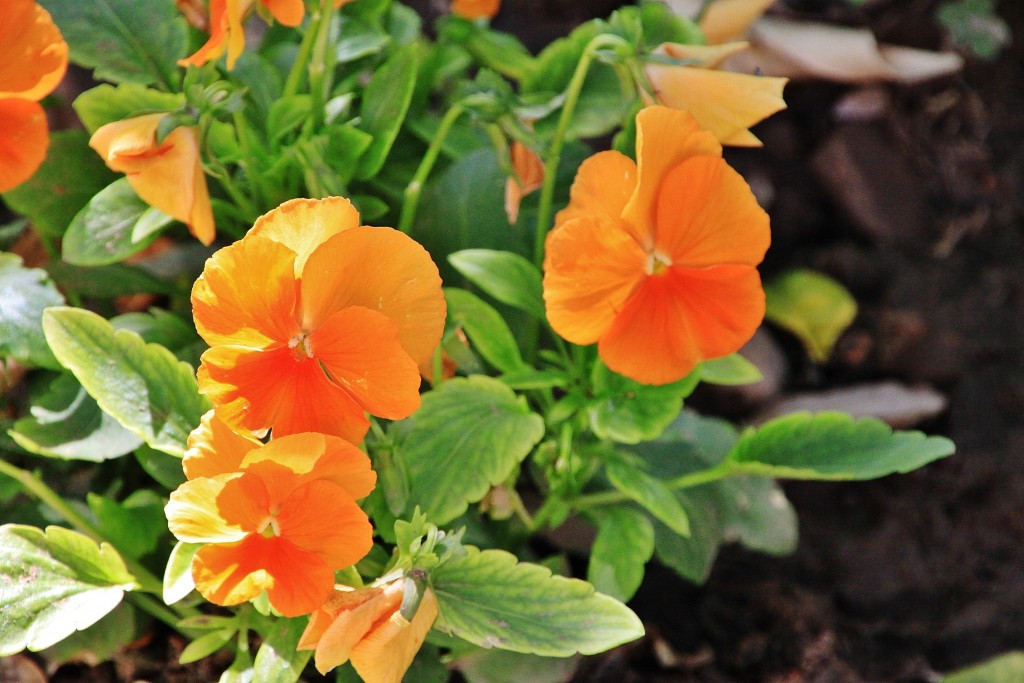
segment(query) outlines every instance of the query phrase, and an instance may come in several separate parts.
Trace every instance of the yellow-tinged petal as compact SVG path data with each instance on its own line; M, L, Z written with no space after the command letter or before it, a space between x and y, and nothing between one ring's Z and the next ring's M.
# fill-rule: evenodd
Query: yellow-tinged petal
M694 117L686 112L660 106L649 106L637 113L637 154L638 178L635 191L623 211L623 217L640 245L648 250L655 242L656 229L654 212L656 198L665 175L673 168L686 159L695 156L721 156L721 146L712 134L701 129Z
M372 470L368 455L345 439L318 433L301 433L275 438L259 449L248 453L241 465L244 469L259 470L258 463L269 462L286 467L296 475L315 474L316 478L330 481L343 489L354 499L362 498L371 492L376 482L376 473Z
M437 267L426 250L408 236L394 229L362 226L339 232L314 250L303 269L301 291L303 328L314 330L336 312L352 306L361 306L383 314L395 323L401 345L416 364L428 357L439 343L443 331L446 308Z
M570 220L582 216L593 217L603 221L616 222L620 221L624 208L635 190L637 181L637 165L632 159L616 151L604 151L591 156L580 165L571 188L569 205L556 215L555 228Z
M379 587L364 588L354 591L336 591L320 611L314 615L300 641L298 649L315 649L314 659L317 670L324 674L349 660L354 648L374 626L385 620L402 606L403 582L398 580Z
M710 4L700 22L700 26L709 44L722 43L744 35L754 21L761 17L775 0L717 0Z
M241 473L232 473L209 478L200 478L186 482L170 494L170 500L164 508L170 530L179 540L192 543L228 543L240 541L247 535L248 531L224 519L214 503L229 483L241 477Z
M400 683L424 641L438 614L437 601L432 591L427 587L418 609L411 622L407 620L397 611L384 622L377 626L351 650L352 666L366 683Z
M65 75L68 59L68 47L49 13L34 0L4 0L0 5L0 99L15 98L38 101L53 91ZM0 127L0 135L7 131Z
M596 342L611 326L615 316L642 281L647 256L617 219L612 220L584 215L561 225L547 235L543 287L548 320L556 332L573 343L588 344Z
M360 226L359 214L349 200L341 197L329 197L321 200L309 199L295 199L287 201L257 219L246 239L259 235L284 245L296 254L294 266L295 277L300 278L308 258L313 251L336 234Z
M262 443L253 436L239 433L233 430L222 420L216 417L214 411L210 410L202 417L200 426L191 432L188 438L186 451L183 460L183 467L187 478L210 477L221 474L239 471L246 454L261 447Z
M37 102L12 98L0 100L0 192L5 192L21 184L32 176L44 160L48 144L48 132L47 119L43 109Z

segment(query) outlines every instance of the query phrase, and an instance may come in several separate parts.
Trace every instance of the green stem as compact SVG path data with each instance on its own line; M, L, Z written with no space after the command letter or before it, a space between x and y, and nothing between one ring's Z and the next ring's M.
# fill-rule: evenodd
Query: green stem
M138 608L155 618L186 637L193 638L201 632L181 627L179 623L183 617L146 593L130 592L125 597ZM199 616L198 612L188 614L188 616Z
M552 219L555 182L567 131L579 99L584 82L598 50L605 47L621 47L629 45L621 37L610 34L600 34L592 39L587 45L566 90L565 99L556 129L545 160L543 185L541 191L537 218L534 251L534 262L539 268L543 264L545 240Z
M744 474L741 468L734 467L728 461L724 461L718 465L712 468L682 475L664 483L669 490L678 490L702 485L733 476ZM619 491L604 491L578 497L571 503L575 509L580 510L628 501L630 497Z
M311 21L311 27L315 24L316 28L312 56L308 64L310 91L312 99L311 118L304 127L304 131L318 129L322 126L324 119L324 109L326 98L326 91L330 85L327 81L328 74L327 57L333 0L320 0L319 8L314 15Z
M314 16L308 25L304 35L295 61L289 73L284 86L282 97L286 98L297 94L307 72L307 68L317 35L316 25L316 17Z
M411 181L404 191L402 209L397 229L408 235L411 231L422 189L440 153L445 139L455 122L465 110L461 102L457 102L448 111L441 120L439 127Z

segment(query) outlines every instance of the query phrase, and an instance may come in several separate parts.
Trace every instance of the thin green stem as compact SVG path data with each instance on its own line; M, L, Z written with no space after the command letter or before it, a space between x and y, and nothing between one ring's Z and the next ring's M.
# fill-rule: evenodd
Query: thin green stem
M457 102L448 111L441 120L439 127L411 181L404 191L402 209L397 229L406 234L410 233L415 216L422 189L430 173L438 158L445 139L457 119L461 116L465 109L461 102Z
M146 593L131 592L125 597L138 608L185 636L192 638L201 632L178 626L183 617ZM194 614L188 616L198 616L198 611Z
M312 17L301 42L298 53L286 80L283 91L282 96L286 98L297 94L305 77L317 34L316 25L316 16Z
M534 264L541 268L543 262L545 239L552 219L555 182L567 131L576 108L586 77L598 51L605 47L621 47L629 45L621 37L610 34L599 34L588 43L566 90L565 99L555 132L550 144L544 166L544 177L540 195L535 237L534 254Z
M319 8L314 15L311 24L316 26L315 37L311 58L308 65L310 88L310 93L312 98L311 117L304 128L304 134L320 128L324 121L324 109L327 91L330 86L328 79L330 72L328 68L328 49L330 44L329 37L333 6L333 0L320 0Z
M665 482L665 486L670 490L678 490L702 485L723 479L732 476L743 474L742 469L731 466L728 461L724 462L710 469L685 474ZM572 506L578 510L586 509L623 502L631 499L621 491L604 491L596 493L581 496L572 501Z

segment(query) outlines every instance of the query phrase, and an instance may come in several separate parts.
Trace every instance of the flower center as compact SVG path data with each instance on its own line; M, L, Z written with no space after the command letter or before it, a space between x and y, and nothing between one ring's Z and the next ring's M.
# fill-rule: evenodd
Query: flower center
M288 341L288 347L293 350L293 354L296 361L300 361L313 358L313 352L309 337L309 333L303 331Z
M647 274L656 276L663 275L672 264L671 258L657 251L651 251L648 255L645 270Z
M266 538L271 538L280 536L280 529L278 521L274 515L268 515L260 524L257 530L259 534Z

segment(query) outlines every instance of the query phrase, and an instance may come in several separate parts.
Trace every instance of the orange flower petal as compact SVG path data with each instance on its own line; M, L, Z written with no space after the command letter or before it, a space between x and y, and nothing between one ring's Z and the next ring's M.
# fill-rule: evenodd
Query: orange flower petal
M413 413L420 405L419 389L421 381L417 364L407 354L400 343L395 323L384 314L358 305L340 310L329 317L310 337L313 354L322 364L333 381L343 388L371 414L391 419L402 419Z
M696 63L692 65L711 69L718 68L726 59L750 48L749 42L743 41L738 41L716 45L708 45L669 43L663 43L654 50L654 54L663 54L677 59L690 61Z
M368 587L366 588L340 590L336 588L330 597L317 609L310 615L310 619L297 645L297 650L307 650L316 649L318 643L337 617L358 607L374 599L383 589L379 587ZM367 622L365 629L340 629L342 637L351 638L352 642L346 647L346 659L348 650L372 625L372 620Z
M295 278L299 278L311 253L330 238L343 231L358 227L360 223L359 214L349 200L341 197L330 197L322 200L308 199L295 199L287 201L259 218L248 233L247 239L260 235L285 245L296 254L294 269Z
M505 208L507 217L510 224L516 224L522 198L540 188L543 184L544 172L543 161L535 152L519 141L515 141L511 146L510 151L511 163L515 172L514 176L507 178L505 188Z
M350 566L365 557L372 547L373 529L366 515L346 490L330 481L319 479L308 483L291 492L276 517L281 536L297 547L313 554L325 561L334 570Z
M202 417L200 426L190 433L187 443L188 448L184 454L183 467L187 478L209 477L240 470L242 462L246 454L262 446L261 442L254 437L241 434L233 430L210 410Z
M259 469L259 463L270 462L284 466L294 473L301 475L315 472L316 478L332 482L343 489L355 499L364 497L372 491L376 482L376 473L372 470L368 456L353 444L341 438L319 433L302 433L275 438L261 448L250 452L241 464L243 468L255 471Z
M762 15L775 0L718 0L709 5L700 22L700 26L706 37L709 44L721 43L745 34L752 23Z
M165 512L171 532L181 541L194 543L228 543L240 541L247 535L248 531L224 519L214 503L229 483L242 476L239 472L210 478L200 478L186 482L170 494L170 499L165 508Z
M65 75L68 59L68 47L48 12L33 0L5 0L0 6L0 99L14 97L27 100L38 101L53 91ZM0 131L7 131L6 127L0 126Z
M353 591L356 595L351 598L344 594L340 599L334 597L328 604L335 610L333 620L315 643L316 652L314 658L316 668L323 674L344 663L350 658L353 649L370 630L400 608L403 590L402 581L395 581L384 586ZM306 642L307 650L311 640L304 635L300 643L300 649Z
M0 99L0 192L5 192L21 184L32 176L44 160L48 144L48 134L47 119L43 109L37 102L20 99Z
M638 178L635 191L622 213L641 246L648 248L655 242L656 229L654 213L655 201L663 179L668 172L684 160L693 156L721 156L721 146L713 135L701 129L696 121L689 113L660 106L649 106L637 113L637 142Z
M416 364L430 355L439 343L443 331L446 308L437 267L426 250L412 239L397 230L364 226L350 229L333 236L314 251L304 267L301 288L303 323L305 329L315 329L333 313L352 306L361 306L384 314L396 324L401 345Z
M429 587L425 592L418 609L411 622L407 620L396 610L387 620L377 626L352 649L351 656L352 666L366 683L400 683L424 641L438 614L437 600Z
M259 0L270 12L276 21L286 26L295 27L301 23L305 13L305 5L303 0Z
M556 332L566 339L578 344L595 343L611 326L615 316L643 278L646 255L621 225L621 221L585 216L567 222L547 235L543 286L548 320Z
M619 221L626 206L636 187L637 177L637 166L633 160L616 151L606 151L595 154L584 161L579 168L571 189L569 205L557 214L555 223L556 227L572 219L583 215L596 217L608 221Z
M207 261L202 274L193 287L192 294L193 316L199 333L210 346L227 344L264 349L274 343L283 344L300 333L295 318L297 288L293 274L295 253L285 246L269 239L250 236L218 251Z
M670 267L661 275L647 277L640 288L616 317L612 327L599 343L599 356L612 370L646 384L664 384L686 377L699 362L734 352L753 335L764 314L764 296L756 268L740 265L722 265L699 270Z
M769 217L759 205L745 180L720 157L694 157L684 161L666 175L657 199L656 211L658 230L656 245L658 251L668 256L675 265L696 268L730 263L754 266L761 262L770 242Z
M451 10L455 14L469 20L493 18L498 12L500 8L500 0L453 0Z
M227 69L233 69L235 63L243 51L245 38L242 18L252 5L253 0L210 0L210 16L209 25L211 33L207 42L195 53L189 57L179 60L179 66L201 66L207 62L217 60L227 52Z

